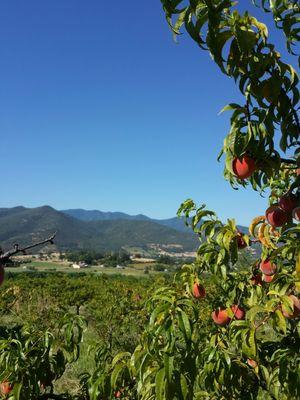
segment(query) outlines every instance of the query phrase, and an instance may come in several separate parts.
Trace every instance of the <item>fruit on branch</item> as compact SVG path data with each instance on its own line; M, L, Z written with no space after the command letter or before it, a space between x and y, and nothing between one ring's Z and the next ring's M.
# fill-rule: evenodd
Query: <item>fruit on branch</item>
M244 155L240 160L238 157L234 158L232 165L233 171L237 178L242 179L246 179L250 177L254 172L256 169L256 165L255 160L248 155Z
M44 390L48 387L52 386L52 382L55 377L55 375L50 371L47 376L44 376L40 381L40 387Z
M134 298L135 301L137 302L142 300L142 296L140 294L136 294Z
M256 274L258 275L254 275L251 279L250 282L254 285L262 286L262 276L260 274Z
M206 292L204 286L198 283L194 283L193 288L193 296L198 299L203 298L206 296Z
M247 247L247 245L246 241L245 241L242 233L240 232L238 232L236 237L237 243L238 250L239 249L243 249Z
M294 219L298 221L300 221L300 207L296 207L293 211L293 212L292 214Z
M258 366L257 362L255 360L251 359L248 358L247 361L247 363L250 367L255 368Z
M4 266L2 265L0 265L0 286L2 285L4 280L5 274Z
M280 208L286 212L290 213L291 212L296 208L298 204L298 200L297 196L291 193L292 194L287 194L282 196L279 200L279 204Z
M274 275L269 275L263 274L262 276L262 280L267 283L269 283L273 281L274 277Z
M276 265L273 263L268 259L261 261L260 265L260 269L263 274L266 275L271 276L269 275L274 275L276 271Z
M120 388L122 389L118 390L114 393L114 397L117 398L121 398L123 391L124 393L124 388Z
M7 395L11 393L13 389L13 384L7 381L3 381L0 385L0 393L3 395Z
M235 319L239 320L243 320L245 317L245 313L244 309L240 307L237 305L232 305L231 308L232 312L234 313Z
M266 218L269 224L274 227L280 227L286 224L288 220L288 214L277 205L274 205L269 207L266 211Z
M213 311L211 316L212 316L213 321L218 325L223 326L227 325L230 321L230 317L229 317L226 309L224 309L218 308L217 310Z
M293 319L298 317L300 314L300 302L298 298L294 295L289 295L288 297L293 301L294 309L292 313L290 313L287 311L283 309L282 310L282 314L287 318Z

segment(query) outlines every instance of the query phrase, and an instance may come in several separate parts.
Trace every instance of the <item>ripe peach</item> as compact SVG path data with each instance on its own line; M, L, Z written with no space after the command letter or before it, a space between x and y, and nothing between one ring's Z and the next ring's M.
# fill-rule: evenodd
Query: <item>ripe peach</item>
M296 206L297 208L298 200L298 199L294 194L290 193L292 194L287 194L282 196L279 200L279 205L282 210L289 213L290 211L291 213Z
M263 274L262 277L263 281L267 283L269 283L273 281L274 275L269 275Z
M250 282L254 285L262 286L262 278L260 274L256 274L258 275L254 275L251 279Z
M283 309L282 310L282 314L287 318L293 319L298 317L300 314L300 302L298 298L294 295L289 295L288 297L292 300L294 305L294 309L293 313L289 313Z
M232 305L231 308L232 312L233 311L235 318L235 319L239 320L243 320L245 316L245 312L243 308L242 308L237 305Z
M256 169L256 164L254 159L247 155L244 155L240 160L237 156L233 161L232 166L234 174L240 179L246 179L250 177Z
M293 211L293 218L298 221L300 221L300 207L296 207Z
M0 385L0 393L3 395L7 395L11 393L13 389L13 384L7 381L3 381Z
M268 259L261 261L260 265L260 269L263 274L266 275L271 276L269 275L274 275L276 271L276 265L273 263Z
M266 218L270 225L272 225L274 227L280 227L286 224L288 220L288 214L277 205L273 205L266 210Z
M247 247L247 245L246 241L245 241L241 232L238 232L236 237L237 243L238 250L239 249L245 249L243 248Z
M218 325L223 326L227 325L230 321L230 317L229 317L227 312L226 309L222 309L220 308L212 312L212 318L214 322Z
M247 363L250 367L255 368L258 366L257 362L255 360L251 359L248 358L247 361Z
M193 296L198 299L203 298L206 296L206 292L204 286L198 283L194 283L193 288Z
M140 294L136 294L134 298L135 302L136 300L137 302L142 300L142 298Z

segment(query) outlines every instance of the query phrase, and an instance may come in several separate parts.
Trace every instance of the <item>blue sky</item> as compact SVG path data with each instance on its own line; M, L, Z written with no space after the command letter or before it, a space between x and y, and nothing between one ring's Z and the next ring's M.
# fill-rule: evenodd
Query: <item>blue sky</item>
M229 127L229 115L217 116L220 109L229 102L239 100L240 96L233 82L219 71L206 52L202 52L185 34L176 45L164 18L159 0L151 1L106 2L99 0L28 0L24 2L10 0L1 3L0 22L0 116L2 176L0 207L20 205L31 207L47 204L59 209L80 208L127 212L131 214L143 213L156 218L173 217L181 201L190 197L216 211L222 218L235 217L239 224L247 224L255 216L264 211L267 201L250 190L233 191L222 175L223 163L217 163L216 158Z

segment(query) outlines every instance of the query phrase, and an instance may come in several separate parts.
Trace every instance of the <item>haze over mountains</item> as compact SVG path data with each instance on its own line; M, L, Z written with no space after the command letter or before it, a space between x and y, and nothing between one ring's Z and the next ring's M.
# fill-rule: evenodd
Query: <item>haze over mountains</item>
M57 250L91 249L101 251L109 251L118 250L125 247L144 248L155 245L169 247L179 251L195 251L199 242L195 234L183 231L186 229L182 220L175 218L167 220L152 220L144 215L132 216L121 213L105 213L98 211L72 210L58 211L51 207L45 206L34 208L26 208L21 206L12 208L0 208L0 243L3 248L11 247L14 243L27 244L44 238L56 231L57 235L55 242L55 246Z

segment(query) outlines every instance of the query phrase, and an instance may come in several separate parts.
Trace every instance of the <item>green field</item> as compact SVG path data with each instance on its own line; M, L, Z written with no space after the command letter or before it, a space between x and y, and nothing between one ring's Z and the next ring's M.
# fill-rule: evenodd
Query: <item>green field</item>
M87 273L108 274L110 275L119 274L127 276L129 275L138 276L147 276L144 271L145 267L149 267L153 266L153 263L136 263L132 264L124 269L120 269L112 267L107 267L93 266L86 268L79 269L75 269L69 266L69 263L62 262L46 261L33 261L29 263L23 264L19 267L9 268L11 267L6 268L7 271L14 273L30 272L34 273L35 271L42 272L52 272L77 273ZM148 274L154 275L158 274L158 272L150 270Z

